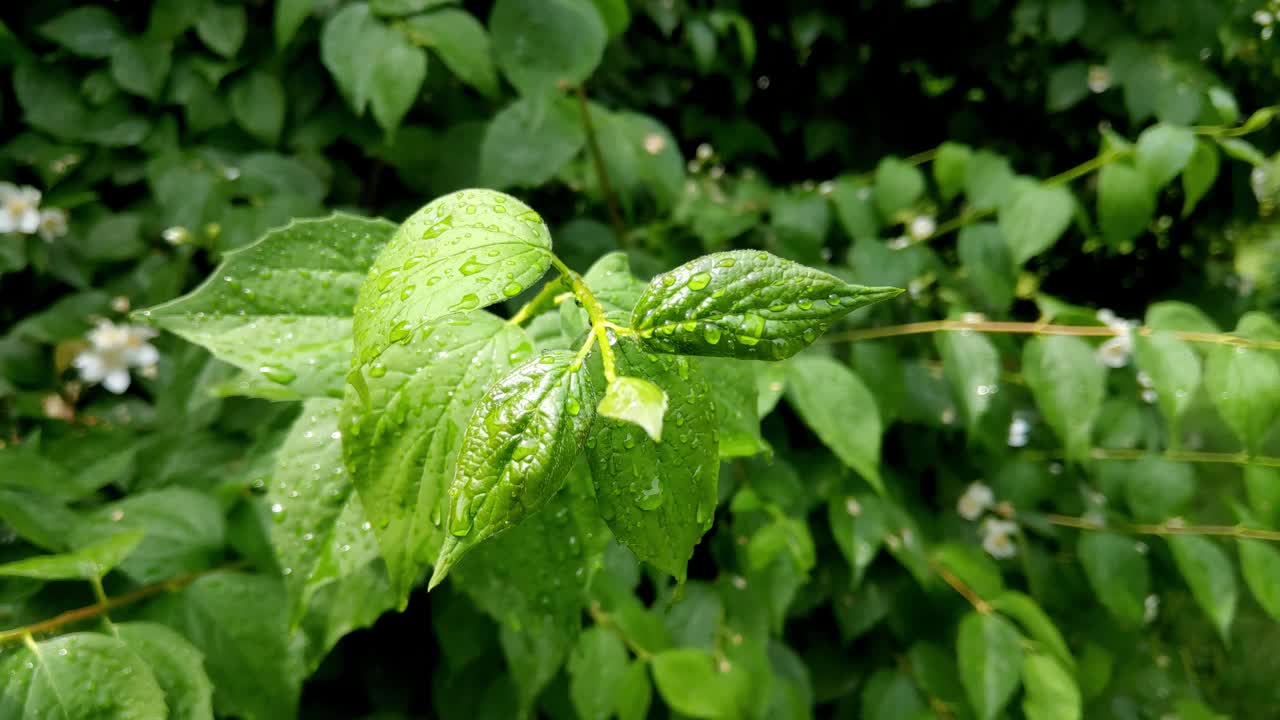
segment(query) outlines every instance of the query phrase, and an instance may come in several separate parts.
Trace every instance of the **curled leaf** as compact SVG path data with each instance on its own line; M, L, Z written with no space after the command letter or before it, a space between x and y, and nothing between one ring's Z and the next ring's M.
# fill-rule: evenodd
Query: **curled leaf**
M617 378L610 383L603 398L599 403L598 410L601 415L631 423L641 427L655 442L660 442L663 428L663 420L668 404L668 397L662 389L653 383L640 378L623 376Z

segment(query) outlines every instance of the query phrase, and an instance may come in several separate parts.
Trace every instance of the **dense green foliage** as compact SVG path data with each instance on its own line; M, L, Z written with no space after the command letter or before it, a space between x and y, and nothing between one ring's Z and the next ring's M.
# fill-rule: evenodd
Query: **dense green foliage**
M1280 196L1274 99L1280 91L1274 0L908 0L760 3L725 0L140 0L124 3L53 1L0 10L0 718L768 718L1258 718L1280 708L1280 544L1280 234L1271 220Z

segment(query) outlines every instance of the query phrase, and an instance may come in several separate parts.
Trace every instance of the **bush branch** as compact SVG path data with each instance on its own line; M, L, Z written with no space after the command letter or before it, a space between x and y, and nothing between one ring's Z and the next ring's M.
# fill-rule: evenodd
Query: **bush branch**
M1036 322L937 320L861 329L829 334L824 338L824 342L857 341L928 333L965 331L1006 334L1057 335L1093 337L1113 337L1122 333L1106 326L1088 326L1054 325ZM1131 330L1132 334L1150 336L1157 332L1167 332L1177 339L1190 342L1269 350L1280 350L1280 340L1256 340L1228 334L1185 331L1161 331L1144 326Z
M629 244L629 238L612 185L590 115L590 111L584 86L580 84L576 90L581 117L589 151L612 225L620 246L625 247Z
M1201 526L1186 525L1170 522L1155 524L1103 524L1087 518L1054 514L1047 514L1043 516L1049 524L1090 531L1108 531L1128 534L1165 536L1184 535L1217 536L1280 542L1280 531L1234 526L1205 525Z

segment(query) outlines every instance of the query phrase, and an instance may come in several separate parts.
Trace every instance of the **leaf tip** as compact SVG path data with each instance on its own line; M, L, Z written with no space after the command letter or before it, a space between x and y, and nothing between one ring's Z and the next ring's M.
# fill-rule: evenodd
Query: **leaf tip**
M428 582L427 588L429 592L442 582L447 576L452 567L461 555L463 551L457 538L451 535L445 538L442 545L435 564L432 575Z

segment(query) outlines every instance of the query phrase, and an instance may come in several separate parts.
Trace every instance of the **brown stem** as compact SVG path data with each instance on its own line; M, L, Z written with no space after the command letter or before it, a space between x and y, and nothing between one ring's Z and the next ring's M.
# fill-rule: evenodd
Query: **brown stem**
M987 614L993 612L993 607L960 578L932 558L927 559L929 567L941 577L950 586L974 607L977 612Z
M1088 326L1054 325L1036 322L937 320L862 329L830 334L824 338L824 342L854 341L939 332L971 331L976 332L1010 334L1055 335L1094 337L1115 337L1121 332L1105 326ZM1166 331L1175 338L1189 342L1214 344L1270 350L1280 350L1280 340L1255 340L1228 334L1185 331ZM1137 335L1149 336L1158 331L1146 326L1135 328L1130 332Z
M1181 535L1220 536L1280 542L1280 531L1265 530L1240 526L1217 526L1213 525L1195 526L1164 523L1160 524L1128 524L1110 525L1097 522L1085 518L1055 514L1047 514L1043 516L1050 524L1090 531L1109 531L1130 534L1168 536Z
M575 88L589 152L591 156L602 194L604 198L612 225L620 246L625 247L629 246L629 236L605 165L604 160L590 115L590 111L584 86L580 84Z

